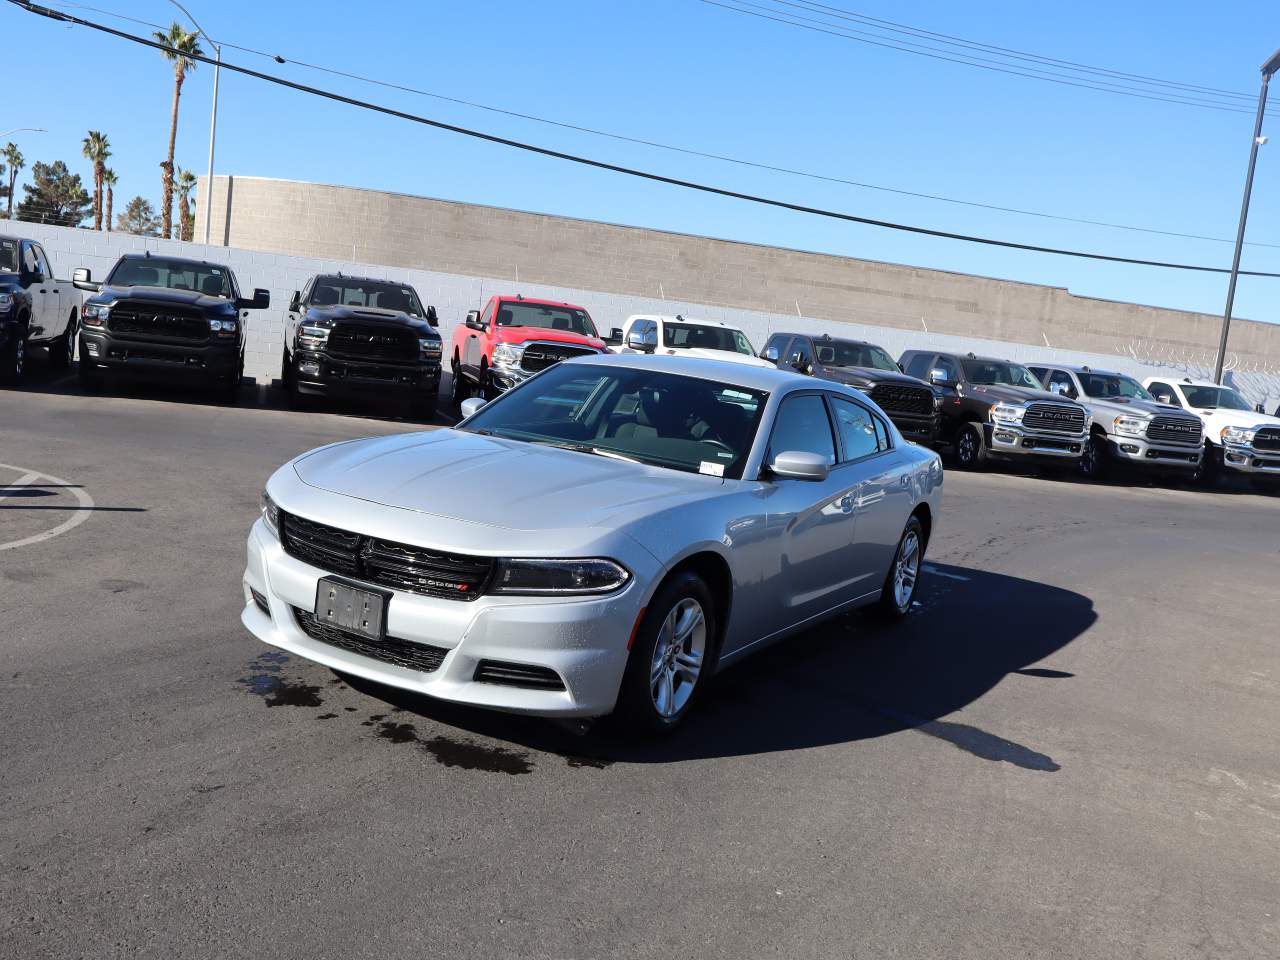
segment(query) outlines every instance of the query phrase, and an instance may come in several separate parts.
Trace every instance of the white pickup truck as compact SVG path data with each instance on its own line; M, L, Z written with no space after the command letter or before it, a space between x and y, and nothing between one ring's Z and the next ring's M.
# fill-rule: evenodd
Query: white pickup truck
M51 365L57 368L66 368L74 357L76 328L81 299L70 280L55 280L48 259L40 244L32 240L0 235L0 383L15 384L22 380L30 347L46 347Z
M1255 488L1264 491L1280 491L1280 417L1268 415L1250 405L1235 389L1204 380L1153 377L1145 380L1143 386L1161 402L1171 403L1199 416L1204 425L1205 449L1201 479L1210 484L1218 470L1232 471L1248 477Z
M687 319L682 316L634 315L628 317L619 335L606 341L615 353L657 353L723 360L761 367L774 367L773 363L760 359L745 333L733 326L719 321Z

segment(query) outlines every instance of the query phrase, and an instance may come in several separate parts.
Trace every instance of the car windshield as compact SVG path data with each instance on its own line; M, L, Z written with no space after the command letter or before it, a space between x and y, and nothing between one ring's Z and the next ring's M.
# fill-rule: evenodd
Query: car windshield
M402 284L380 281L358 280L341 277L320 277L309 297L309 305L322 306L340 305L361 308L369 308L402 312L421 319L425 314L416 293L412 287Z
M0 239L0 273L18 273L18 245L16 241Z
M107 280L107 285L127 287L150 287L199 292L207 296L227 298L232 297L229 272L225 267L198 262L151 257L122 259L115 267Z
M1027 368L1019 364L1005 361L974 359L964 359L962 364L967 381L974 384L987 385L1004 385L1033 388L1039 390L1043 389L1042 385Z
M528 442L559 446L590 454L627 460L687 472L736 479L740 478L760 421L767 393L721 382L640 369L564 362L482 408L464 426L468 431Z
M899 367L883 349L875 345L836 341L819 341L815 343L817 359L825 367L859 367L899 372Z
M1244 411L1248 412L1253 410L1237 392L1230 388L1213 386L1197 386L1182 384L1181 389L1190 407L1202 409L1220 409Z
M663 327L663 346L672 349L706 349L740 353L754 356L754 349L745 335L736 329L699 324L664 322Z
M1109 374L1081 373L1079 377L1086 396L1098 398L1126 398L1144 400L1154 400L1151 394L1136 381L1126 376Z
M513 326L552 329L595 338L597 334L596 328L586 311L579 308L518 301L501 301L497 313L496 322L498 326Z

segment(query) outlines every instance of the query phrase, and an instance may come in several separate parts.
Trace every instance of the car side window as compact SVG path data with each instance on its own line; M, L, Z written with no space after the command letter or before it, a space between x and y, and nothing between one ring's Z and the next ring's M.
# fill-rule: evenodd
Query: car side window
M830 420L824 400L820 394L802 394L788 397L783 400L776 417L770 441L770 459L782 453L794 451L814 453L824 458L829 465L835 463L835 447Z
M1074 383L1070 375L1064 371L1054 370L1050 375L1045 388L1051 388L1057 384L1064 388L1063 392L1065 396L1074 399L1078 397L1078 392Z
M1028 368L1032 373L1042 384L1046 383L1046 377L1049 372L1047 368L1038 366L1028 366Z
M870 411L858 404L843 398L832 396L831 404L842 443L842 461L847 462L861 459L887 449L889 445L887 432Z
M933 356L927 353L919 353L911 357L907 364L905 372L909 375L927 381L929 378L929 373Z
M52 278L53 274L46 255L42 247L38 244L32 244L33 251L41 272L45 278Z
M27 243L23 245L23 261L25 270L32 275L42 279L39 263L35 253L35 245L31 243Z
M790 339L789 335L783 334L775 334L768 341L761 355L763 359L765 359L775 363L781 360L786 356L786 352Z
M802 337L798 337L793 340L788 349L787 358L788 364L798 370L803 371L808 370L812 363L812 353L809 341Z
M1181 406L1176 391L1169 385L1163 382L1153 381L1147 389L1160 402Z

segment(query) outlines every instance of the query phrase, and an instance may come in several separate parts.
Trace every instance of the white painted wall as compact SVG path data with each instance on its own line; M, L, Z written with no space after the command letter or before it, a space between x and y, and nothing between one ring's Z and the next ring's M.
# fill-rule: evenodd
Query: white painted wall
M1206 377L1210 372L1197 362L1141 356L1110 356L1058 349L1048 345L1023 344L929 333L927 317L922 317L919 332L837 319L774 314L586 290L389 267L352 261L325 260L87 230L0 220L0 233L32 238L43 244L58 278L69 277L74 268L87 267L101 280L121 254L149 249L154 253L209 259L233 268L244 292L259 286L271 290L273 308L250 315L245 373L263 383L279 376L284 317L291 294L315 274L335 272L392 279L413 285L425 303L436 305L447 350L453 328L489 296L504 292L571 302L587 308L604 334L634 313L662 313L721 320L741 327L759 349L774 331L823 332L877 342L896 357L907 349L933 349L994 355L1024 362L1081 363L1142 377L1158 375ZM1280 401L1280 375L1256 373L1232 373L1228 379L1253 403L1263 402L1270 413ZM1158 345L1143 345L1143 352L1158 353Z

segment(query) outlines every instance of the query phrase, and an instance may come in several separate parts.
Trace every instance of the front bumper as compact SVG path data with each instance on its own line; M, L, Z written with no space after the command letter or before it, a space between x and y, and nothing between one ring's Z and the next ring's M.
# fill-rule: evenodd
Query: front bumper
M319 352L297 351L292 358L297 385L301 393L329 396L348 395L387 390L434 393L438 391L441 373L440 360L415 363L400 363L384 361L364 361L331 356Z
M1252 446L1225 444L1222 447L1222 464L1225 468L1252 475L1280 477L1280 451L1272 450L1258 450Z
M500 364L496 364L489 369L489 378L490 384L496 391L501 392L511 389L534 375L518 367L512 367Z
M1002 423L984 424L988 452L990 456L1015 460L1078 460L1082 454L1087 435L1084 431L1078 434L1065 434L1029 429L1017 424Z
M892 423L896 426L905 439L923 445L931 445L939 442L941 438L941 416L937 414L928 417L914 416L888 412L887 415Z
M1192 472L1200 465L1202 448L1153 443L1144 438L1114 434L1107 436L1109 451L1114 459L1134 467L1158 470L1180 470Z
M587 717L605 715L613 710L628 657L627 641L642 609L641 590L636 582L609 596L566 599L488 596L467 603L394 591L387 609L386 634L403 642L426 644L447 650L439 667L426 672L392 664L314 639L301 628L293 610L314 611L318 580L331 574L287 555L273 533L258 519L248 537L242 622L259 640L330 668L448 701L515 713L552 717ZM475 680L481 659L544 668L555 672L564 683L563 690L531 689ZM260 609L253 590L266 600L267 612Z
M187 376L198 375L219 378L235 375L239 368L240 346L238 339L186 344L169 340L157 341L118 337L106 330L82 327L80 333L84 347L80 353L81 362L89 362L101 368L133 374Z

